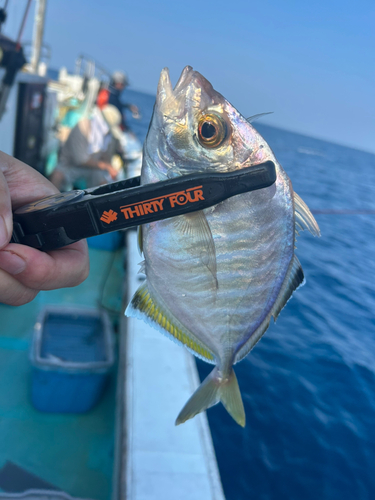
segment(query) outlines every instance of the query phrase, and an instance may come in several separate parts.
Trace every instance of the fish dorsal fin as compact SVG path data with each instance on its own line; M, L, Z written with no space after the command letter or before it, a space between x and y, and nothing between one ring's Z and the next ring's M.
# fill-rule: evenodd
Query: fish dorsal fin
M173 222L175 229L185 235L188 235L191 240L193 249L200 249L200 255L199 257L203 265L207 267L211 274L213 279L213 289L217 290L218 287L217 272L216 253L215 246L211 231L205 215L202 211L199 211L194 213L179 216L173 219Z
M275 321L279 314L290 298L292 294L299 286L304 284L304 276L302 268L297 257L294 256L288 270L275 303L270 312L244 346L241 348L236 357L236 362L238 362L245 357L259 340L268 328L270 321L272 315Z
M237 354L235 361L236 363L242 360L250 351L260 339L269 327L270 320L271 314L269 314L251 336L249 340L244 344Z
M299 286L303 286L305 282L304 275L301 265L296 255L294 255L286 276L283 283L276 301L271 311L271 315L272 315L275 321L283 308L291 297L293 293Z
M273 114L273 112L263 112L265 113L261 113L253 115L245 119L249 122L250 123L251 123L256 120L264 116L271 114Z
M135 317L143 320L176 342L183 345L196 356L210 363L215 364L214 356L210 350L178 321L174 316L167 308L151 297L147 282L146 280L136 292L126 310L125 315L129 317Z
M294 201L295 221L297 233L299 229L300 230L308 229L314 236L320 236L320 230L318 225L314 217L305 203L299 196L295 191L294 193Z

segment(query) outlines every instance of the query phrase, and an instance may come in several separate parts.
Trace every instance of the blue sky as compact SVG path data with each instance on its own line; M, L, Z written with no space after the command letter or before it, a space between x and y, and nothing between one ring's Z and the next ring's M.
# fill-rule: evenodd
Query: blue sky
M140 0L136 1L114 0L48 0L45 40L52 48L51 67L64 65L73 69L75 58L81 53L90 54L111 70L122 69L128 72L133 89L155 93L160 70L166 66L170 68L172 81L176 81L183 67L188 64L202 73L245 117L270 110L275 114L263 118L264 123L365 150L375 153L375 0L318 0L309 2L300 0L214 1ZM9 19L3 33L14 36L17 31L26 0L9 0ZM24 39L31 40L32 11Z

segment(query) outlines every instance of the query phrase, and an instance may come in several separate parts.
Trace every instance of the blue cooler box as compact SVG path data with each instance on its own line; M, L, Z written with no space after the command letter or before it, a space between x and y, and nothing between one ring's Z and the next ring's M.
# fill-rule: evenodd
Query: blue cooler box
M101 396L108 379L109 373L114 363L114 351L113 334L108 316L105 312L93 309L66 307L48 306L41 313L35 326L31 352L32 374L32 385L31 392L32 402L35 408L43 412L66 413L82 413L88 411L97 403Z
M122 246L123 240L123 231L115 231L113 232L107 233L100 235L91 237L87 239L89 247L104 250L112 251L116 250Z

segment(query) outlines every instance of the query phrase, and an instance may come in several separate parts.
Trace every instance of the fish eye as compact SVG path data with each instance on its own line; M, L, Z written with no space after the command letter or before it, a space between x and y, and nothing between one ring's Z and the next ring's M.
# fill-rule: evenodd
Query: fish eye
M199 141L202 146L209 148L215 148L219 146L223 143L226 138L227 134L227 128L225 122L218 115L214 114L203 114L199 120L198 125L198 135Z

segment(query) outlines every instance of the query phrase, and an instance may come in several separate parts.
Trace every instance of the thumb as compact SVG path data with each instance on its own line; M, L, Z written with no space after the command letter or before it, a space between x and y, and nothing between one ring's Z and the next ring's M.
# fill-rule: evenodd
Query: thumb
M12 231L12 215L10 194L7 182L0 168L0 249L7 245L11 239Z

